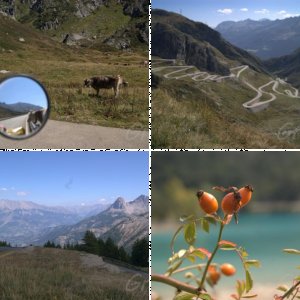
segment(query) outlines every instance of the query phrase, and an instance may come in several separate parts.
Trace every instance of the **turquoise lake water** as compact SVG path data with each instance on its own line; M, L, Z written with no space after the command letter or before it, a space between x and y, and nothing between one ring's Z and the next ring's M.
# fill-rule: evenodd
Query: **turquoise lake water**
M293 278L300 275L300 271L295 268L300 265L300 256L286 254L281 251L285 248L293 248L300 249L300 214L248 214L246 215L240 215L240 220L237 226L233 221L225 228L222 239L234 242L244 247L247 251L249 255L249 259L257 259L261 261L261 268L251 268L251 273L254 280L255 284L270 284L275 286L285 283L292 283ZM169 244L174 232L160 232L157 228L152 234L152 273L164 273L168 266L167 261L171 254L170 248ZM219 251L215 257L214 261L220 263L229 262L237 266L237 272L234 278L222 278L218 285L220 287L228 287L234 285L232 279L244 279L244 273L239 259L235 253L231 251ZM194 246L206 248L211 251L215 245L218 231L216 227L212 226L210 231L214 234L209 235L202 231L198 230L197 242ZM153 290L157 291L163 295L169 294L173 289L157 283L152 283ZM186 249L186 244L182 236L179 236L175 245L175 250ZM174 277L181 279L184 277L178 276ZM190 262L183 265L190 265ZM199 259L197 263L202 263Z

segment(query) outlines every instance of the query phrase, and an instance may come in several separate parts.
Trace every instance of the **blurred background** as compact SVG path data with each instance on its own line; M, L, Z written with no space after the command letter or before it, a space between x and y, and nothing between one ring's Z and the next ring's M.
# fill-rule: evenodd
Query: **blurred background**
M232 241L246 248L250 259L260 259L262 266L258 269L253 268L254 289L259 295L257 299L272 299L278 285L285 284L291 285L294 277L299 276L300 270L296 268L300 263L299 256L284 254L281 249L288 248L300 248L300 152L152 152L152 273L164 273L168 267L167 260L171 256L170 243L172 237L179 225L179 219L180 215L202 214L195 195L198 190L202 189L215 195L219 202L219 207L224 194L210 189L214 186L235 186L239 187L250 184L254 187L254 192L251 202L239 212L239 225L233 222L225 228L223 239ZM244 275L239 259L230 250L217 253L216 259L217 263L229 262L237 266L237 274L232 278L222 278L216 288L216 299L227 299L234 290L236 279L244 279ZM217 228L212 227L209 235L198 229L196 247L204 247L211 251L215 244L217 237ZM175 290L161 284L153 283L153 290L159 294L162 299L172 299ZM187 247L181 234L175 245L175 250L186 249ZM182 280L184 276L174 276Z

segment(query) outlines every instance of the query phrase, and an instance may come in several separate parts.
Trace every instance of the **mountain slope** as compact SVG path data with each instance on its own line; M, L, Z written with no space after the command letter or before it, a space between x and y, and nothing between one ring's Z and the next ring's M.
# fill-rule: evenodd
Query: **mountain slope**
M22 23L30 24L36 28L45 31L52 37L61 42L71 45L82 45L96 48L103 47L104 43L119 49L126 49L140 47L145 47L148 42L148 32L146 27L148 12L148 1L110 0L72 0L68 1L50 0L30 0L26 1L18 0L9 0L11 1L0 0L0 11L6 13Z
M34 105L29 103L19 102L13 104L9 104L1 103L0 101L0 107L1 107L10 111L17 113L26 113L32 110L34 110L33 111L42 109L44 108L36 105Z
M49 240L62 245L69 243L73 244L74 243L80 242L87 230L93 231L96 236L105 238L112 237L119 246L124 246L126 250L130 249L136 239L141 238L148 235L149 212L148 211L148 198L145 196L141 196L131 202L125 202L124 198L119 198L106 210L94 216L86 218L74 225L68 226L61 226L47 232L38 238L35 242L37 244L42 244Z
M200 69L223 75L227 75L230 73L229 69L232 64L237 62L241 64L248 65L256 71L264 72L264 68L261 62L247 52L232 45L222 38L220 34L203 23L192 21L178 14L156 9L152 11L152 55L167 59L178 59L183 61L187 64L193 65Z
M282 78L287 78L287 81L294 85L295 87L300 88L300 48L299 48L291 54L286 56L271 59L264 62L265 66L272 72L278 76Z
M299 47L300 43L300 17L286 18L288 19L269 21L271 20L266 20L254 21L249 19L242 21L235 22L231 21L227 21L219 24L215 29L222 34L223 37L233 44L237 46L250 51L263 59L281 56L289 54Z

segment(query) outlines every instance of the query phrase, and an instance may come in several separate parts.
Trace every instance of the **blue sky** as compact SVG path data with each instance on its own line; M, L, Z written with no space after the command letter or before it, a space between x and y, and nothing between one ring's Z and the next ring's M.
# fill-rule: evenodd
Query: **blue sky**
M296 0L238 0L162 0L152 0L152 8L159 8L174 12L181 13L185 16L193 20L203 22L213 27L224 21L232 20L235 21L247 19L249 18L254 20L258 20L264 18L273 19L282 19L293 16L300 15L300 2Z
M46 205L72 205L91 204L105 202L112 202L119 196L123 197L128 201L133 200L141 194L148 194L148 152L0 152L0 168L1 172L0 189L0 199L17 200L27 200Z
M12 104L20 102L28 103L40 106L46 108L48 108L47 99L43 90L36 82L28 78L22 77L17 77L8 79L2 83L1 82L0 89L0 102L3 102L7 104Z

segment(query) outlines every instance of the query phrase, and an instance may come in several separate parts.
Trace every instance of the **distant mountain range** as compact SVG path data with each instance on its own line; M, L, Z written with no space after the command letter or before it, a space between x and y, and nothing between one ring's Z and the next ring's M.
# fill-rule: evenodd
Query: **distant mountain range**
M58 207L51 207L27 201L0 200L0 240L4 240L14 245L23 245L32 243L44 230L48 230L57 226L64 225L74 224L84 218L100 212L106 209L108 205L99 204L82 206Z
M264 68L260 61L246 51L234 46L228 42L216 31L201 22L195 22L184 17L178 14L156 9L152 11L152 55L167 59L176 59L184 61L185 64L195 66L200 70L202 70L227 76L230 72L230 66L234 62L240 65L247 65L259 72L264 72Z
M34 111L43 109L43 107L35 105L29 103L19 102L11 104L7 104L2 102L0 102L0 107L4 109L8 110L15 113L27 113L31 111Z
M286 78L288 82L292 84L299 89L300 87L300 48L299 48L291 54L286 56L271 59L264 62L267 68L276 75L284 79Z
M223 37L233 44L243 49L245 49L256 55L262 59L267 59L286 55L290 54L298 48L300 47L300 17L294 17L281 20L278 19L273 21L264 19L259 21L256 21L248 19L243 21L233 22L235 21L228 21L220 23L215 29L222 34Z
M88 217L73 225L60 226L43 233L34 243L37 244L42 244L49 240L61 245L68 244L80 243L86 231L89 230L93 231L96 236L105 239L109 237L113 238L116 243L120 246L124 246L125 249L129 250L136 239L148 236L149 216L148 202L149 200L147 196L142 195L133 201L127 202L122 198L118 198L108 209L94 216Z

